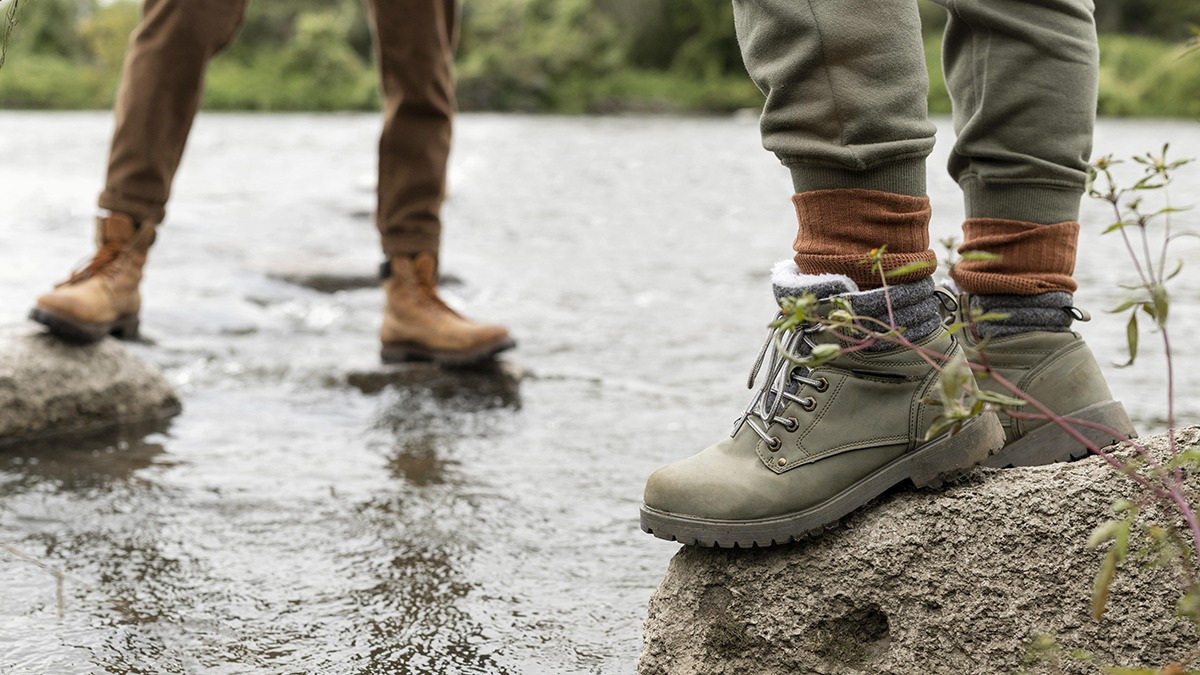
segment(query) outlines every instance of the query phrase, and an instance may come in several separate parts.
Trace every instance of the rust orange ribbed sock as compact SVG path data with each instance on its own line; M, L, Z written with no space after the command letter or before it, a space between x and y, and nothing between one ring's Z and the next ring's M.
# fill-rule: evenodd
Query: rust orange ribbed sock
M914 262L927 262L928 268L888 279L888 283L907 283L931 276L936 266L936 256L929 246L928 226L931 214L929 198L862 189L831 189L797 193L793 198L799 225L794 246L796 263L803 274L841 274L850 278L863 290L881 287L880 275L864 262L872 249L887 246L883 261L884 272L894 270Z
M1048 224L989 218L970 218L963 223L964 242L958 249L960 254L975 251L981 251L1002 256L996 260L961 260L951 269L951 276L962 291L975 295L1033 295L1055 291L1074 293L1078 286L1072 277L1075 262L1079 223L1072 221Z

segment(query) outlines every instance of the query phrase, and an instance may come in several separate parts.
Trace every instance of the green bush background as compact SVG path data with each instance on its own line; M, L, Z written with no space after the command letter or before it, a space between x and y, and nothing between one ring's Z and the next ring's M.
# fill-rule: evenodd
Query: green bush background
M744 72L734 35L730 0L465 0L457 73L461 109L573 113L633 111L717 112L760 107L762 98ZM261 0L251 3L245 24L233 45L213 61L203 104L209 110L374 110L379 106L368 26L358 0ZM139 5L132 0L22 0L5 67L0 70L0 109L102 109L111 107L128 36L138 20ZM1184 59L1193 26L1200 25L1200 3L1193 0L1105 0L1096 10L1101 33L1101 115L1200 117L1200 57ZM936 113L949 113L950 103L939 67L939 41L945 12L926 0L920 2L930 74L930 109ZM0 9L7 9L14 0L0 0Z

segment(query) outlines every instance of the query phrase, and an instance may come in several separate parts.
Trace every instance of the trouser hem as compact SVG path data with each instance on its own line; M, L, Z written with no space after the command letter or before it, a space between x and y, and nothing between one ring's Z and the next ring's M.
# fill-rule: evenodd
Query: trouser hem
M105 191L100 196L98 202L99 208L114 212L122 213L131 217L136 223L158 225L165 219L165 208L163 204Z
M927 193L925 156L902 160L866 169L848 169L805 164L800 160L782 159L783 164L789 168L796 193L833 189L864 189L923 198Z
M993 218L1043 224L1050 224L1078 220L1082 190L1078 188L1049 186L1025 183L1009 184L985 183L977 177L965 177L959 181L963 191L967 218Z

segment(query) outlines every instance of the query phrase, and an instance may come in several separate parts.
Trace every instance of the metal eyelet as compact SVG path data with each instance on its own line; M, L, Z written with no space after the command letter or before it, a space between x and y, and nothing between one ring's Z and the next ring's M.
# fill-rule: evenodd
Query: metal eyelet
M789 417L783 424L786 431L790 432L794 432L798 429L799 425L799 420L795 417Z
M824 376L817 379L819 383L814 389L818 392L823 392L827 390L829 386L828 380Z
M768 449L772 452L778 451L782 445L782 441L777 437L771 436L766 442Z
M808 397L803 398L800 402L801 407L806 411L811 411L815 409L817 404L815 397L808 396Z

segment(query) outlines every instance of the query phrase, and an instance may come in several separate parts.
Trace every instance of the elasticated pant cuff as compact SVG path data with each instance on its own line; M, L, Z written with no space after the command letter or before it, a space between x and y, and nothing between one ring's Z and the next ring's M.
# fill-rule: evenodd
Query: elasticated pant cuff
M1077 188L1058 188L1024 184L986 184L974 177L968 177L959 181L964 194L967 218L1001 219L1042 224L1052 224L1078 220L1082 191Z
M902 160L863 170L854 170L805 164L800 160L782 159L783 163L789 168L796 193L837 189L863 189L924 198L927 194L925 156Z

